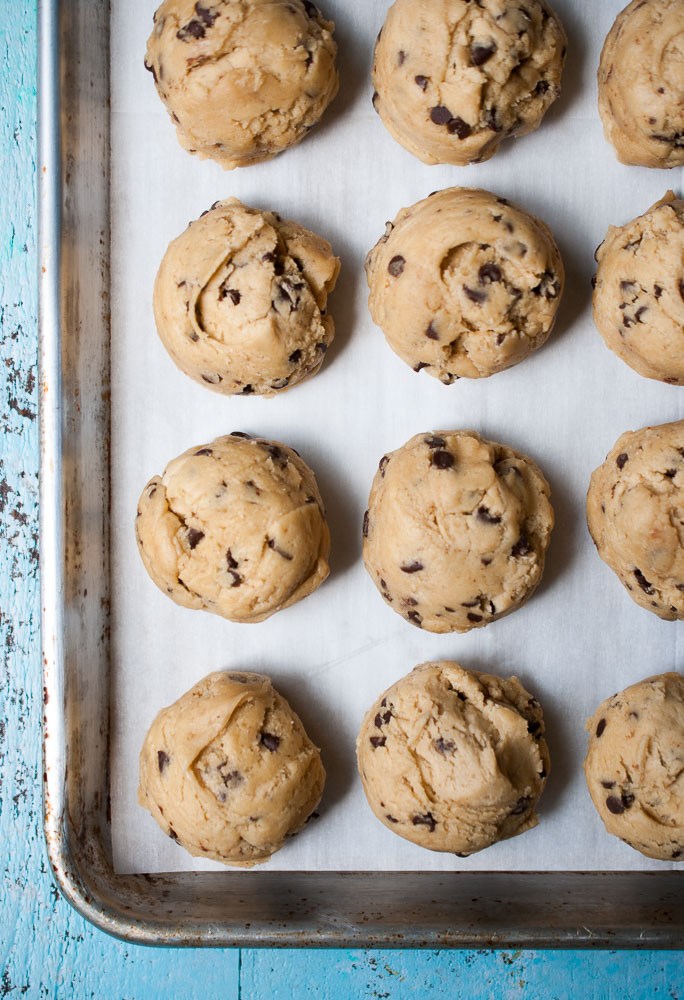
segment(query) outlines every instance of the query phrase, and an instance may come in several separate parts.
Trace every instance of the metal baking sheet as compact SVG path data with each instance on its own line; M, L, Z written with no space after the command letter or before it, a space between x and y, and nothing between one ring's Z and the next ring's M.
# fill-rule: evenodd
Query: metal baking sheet
M578 814L568 805L584 738L577 723L602 697L653 670L675 667L677 626L666 626L630 606L586 544L581 501L589 472L623 429L680 416L677 390L640 380L604 351L587 312L592 250L608 225L643 210L680 177L619 167L603 142L594 109L593 75L597 49L618 4L558 3L572 44L563 100L540 131L476 169L425 168L392 143L369 109L367 80L372 40L384 13L379 4L329 3L341 49L342 91L325 126L277 162L230 175L182 155L138 61L150 20L138 12L123 31L126 3L112 11L113 73L130 59L132 76L128 93L115 88L109 121L108 7L84 1L41 6L41 292L43 637L45 661L45 813L49 854L59 885L77 907L103 928L133 940L177 944L679 946L684 919L680 876L667 870L614 871L570 872L570 868L622 868L634 862L595 825L595 841L609 841L608 865L598 851L572 855L581 826L595 822L588 800ZM115 824L126 795L116 770L127 758L109 750L121 746L123 664L140 676L148 718L210 668L237 664L270 671L323 747L331 777L322 815L308 836L315 863L281 853L288 870L180 872L161 846L151 864L125 861ZM413 851L387 866L388 844L367 812L354 839L376 844L376 853L337 858L341 834L356 828L350 735L372 696L418 661L439 656L519 674L546 705L555 767L538 830L511 843L498 863L488 852L461 866L439 857L434 869ZM411 630L380 602L358 564L358 528L376 458L421 429L469 425L533 454L551 478L558 523L543 587L525 610L473 636L440 638ZM522 366L488 381L446 388L415 376L390 354L366 315L360 263L364 252L401 205L451 183L482 185L516 200L551 223L564 254L570 284L558 329L545 349ZM318 594L263 626L241 627L196 614L197 624L155 592L126 542L126 489L118 474L130 448L142 481L180 450L235 427L283 438L303 452L318 474L333 528L333 576ZM231 194L300 219L329 237L343 260L343 280L331 304L338 324L338 344L317 379L278 400L225 400L205 394L178 374L155 341L149 304L149 282L167 240L216 198ZM522 848L545 829L565 870L539 872L542 842ZM137 267L139 248L146 247L137 286L121 268L121 250L129 250ZM343 644L331 626L330 607L344 612ZM144 596L127 618L124 600L128 587ZM317 690L317 667L324 666L325 686ZM594 642L593 623L601 623L602 644ZM128 381L132 365L144 371L137 381ZM139 643L154 632L154 650Z

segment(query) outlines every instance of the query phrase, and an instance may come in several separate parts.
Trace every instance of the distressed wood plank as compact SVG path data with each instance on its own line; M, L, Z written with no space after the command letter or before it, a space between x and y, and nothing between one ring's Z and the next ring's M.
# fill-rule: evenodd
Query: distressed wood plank
M36 0L0 0L0 147L3 167L0 206L0 345L3 377L0 381L0 631L4 653L0 687L0 996L129 998L241 998L252 1000L285 998L420 997L490 996L505 997L666 997L684 1000L684 974L680 955L664 953L572 953L445 952L243 951L241 972L238 952L138 948L110 939L83 922L57 894L46 869L41 824L40 779L41 690L39 640L37 477L38 473L35 188L35 114Z

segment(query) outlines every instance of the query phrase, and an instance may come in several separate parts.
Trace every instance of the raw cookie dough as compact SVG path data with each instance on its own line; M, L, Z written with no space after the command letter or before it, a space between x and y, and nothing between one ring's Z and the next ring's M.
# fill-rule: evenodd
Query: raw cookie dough
M410 623L434 633L463 632L484 626L521 607L540 583L553 520L549 486L535 462L510 448L486 440L473 431L439 431L416 435L400 449L382 457L373 484L363 526L363 556L366 568L385 601Z
M334 322L326 312L328 294L333 291L341 265L328 242L294 222L282 220L278 214L250 209L233 198L217 202L169 245L159 270L154 288L154 312L159 337L177 366L194 380L223 394L257 394L269 396L292 386L318 372L334 334Z
M455 662L444 661L422 664L387 690L366 714L357 741L357 758L366 797L377 818L394 833L427 849L466 856L537 826L535 806L543 790L550 767L541 707L514 676L508 679L465 669Z
M145 67L152 73L158 93L175 123L179 143L190 152L217 161L225 170L264 161L300 141L319 119L339 89L333 26L309 0L165 0L154 14L154 28L148 40Z
M564 283L563 263L551 232L543 222L486 191L451 187L402 210L366 258L366 274L370 290L369 307L374 322L381 327L392 350L415 371L423 371L449 385L459 377L478 378L490 376L523 360L547 340L554 323Z
M507 136L526 134L538 128L548 107L558 98L567 40L560 21L545 0L477 0L397 0L389 11L377 40L373 64L374 106L392 137L426 164L449 163L461 165L488 160Z
M684 860L684 677L677 673L666 673L648 678L605 700L585 725L590 735L584 770L592 800L608 832L620 838L647 857L668 861Z
M168 464L162 476L154 476L143 490L137 507L136 536L143 563L154 583L177 603L188 608L207 610L236 622L260 622L312 593L329 576L330 537L323 505L313 472L294 450L281 443L236 433L190 449Z
M594 320L607 346L632 368L646 377L678 385L684 384L684 203L670 191L643 215L621 227L610 227L606 238L596 252L598 267L593 298Z
M598 73L599 109L606 138L615 148L618 158L622 163L649 167L668 168L684 164L684 6L680 0L633 0L618 16L605 40Z
M318 750L309 739L300 720L266 675L238 672L214 672L203 679L177 701L157 715L146 736L140 756L139 804L149 811L164 832L194 856L208 858L230 865L249 867L264 861L282 847L285 840L303 827L320 801L326 776Z
M587 497L587 514L588 526L599 555L617 575L635 602L644 608L667 620L684 619L684 420L623 434L608 455L604 463L593 472Z

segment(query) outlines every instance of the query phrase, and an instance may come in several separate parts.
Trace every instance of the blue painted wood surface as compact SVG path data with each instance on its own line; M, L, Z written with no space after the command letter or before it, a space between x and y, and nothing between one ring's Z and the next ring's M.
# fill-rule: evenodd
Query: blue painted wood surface
M37 522L38 429L35 192L36 158L36 0L0 0L0 144L2 165L0 199L0 311L2 370L0 393L0 635L5 653L0 683L0 997L174 998L273 1000L296 998L482 998L664 998L684 1000L684 963L680 953L474 952L257 951L143 949L112 940L83 922L57 894L46 868L41 826L40 775L40 680Z

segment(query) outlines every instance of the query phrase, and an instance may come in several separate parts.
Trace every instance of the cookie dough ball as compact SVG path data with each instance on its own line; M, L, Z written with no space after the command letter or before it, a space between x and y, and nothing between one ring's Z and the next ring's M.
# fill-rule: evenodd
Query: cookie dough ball
M333 291L341 265L327 241L294 222L282 220L278 214L250 209L233 198L215 204L170 244L159 269L154 289L154 312L159 337L176 365L194 380L222 394L258 394L271 397L318 372L334 335L334 323L326 311L328 295Z
M649 677L604 701L588 721L586 727L590 735L584 770L592 800L608 832L620 838L647 857L663 860L684 860L684 677L676 672Z
M386 602L411 624L435 633L464 632L484 626L522 606L539 584L553 522L549 485L533 460L507 447L486 440L473 431L440 431L417 435L401 448L381 459L373 484L363 527L363 557L368 572Z
M593 472L587 498L588 527L600 556L617 575L635 602L644 608L667 620L684 619L684 435L684 420L625 433L620 437L602 465Z
M666 168L684 165L684 7L680 0L633 0L618 16L604 43L598 74L599 108L606 138L615 148L618 158L622 163L649 167Z
M141 750L138 801L152 815L162 829L192 855L246 868L264 861L282 847L285 840L303 827L320 801L326 777L319 752L308 737L298 717L264 674L218 671L207 676L171 706L162 710L151 725Z
M366 258L366 274L370 290L369 307L374 322L381 327L392 350L415 371L424 371L448 385L460 377L483 378L519 363L546 341L552 329L562 293L564 273L559 251L546 224L487 191L451 187L401 211Z
M145 66L153 75L157 90L175 124L179 143L190 152L216 161L227 170L264 161L300 141L319 119L338 91L333 23L325 19L310 0L165 0L155 13L153 31L148 40Z
M366 797L377 818L394 833L427 849L466 856L537 826L535 808L550 769L541 707L514 676L507 679L465 669L455 662L443 661L422 664L383 693L365 717L357 741L357 758Z
M260 622L312 593L327 578L330 537L323 505L313 472L295 451L284 444L236 433L190 449L168 464L162 476L154 476L143 490L137 507L136 535L143 563L154 583L177 603L187 608L207 610L236 622Z
M608 347L632 368L646 377L678 385L684 384L684 202L670 192L643 215L621 227L610 227L606 239L596 252L598 264L593 301L595 323Z
M546 0L528 0L524 5L512 0L397 0L390 9L376 44L373 69L374 106L393 138L425 163L465 164L488 160L507 136L524 135L538 128L548 107L558 98L567 41L562 25Z

